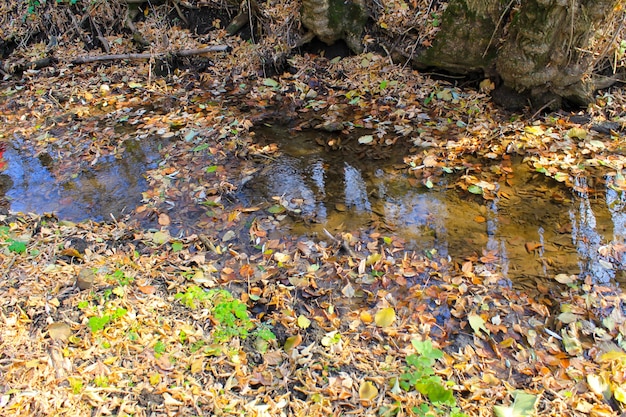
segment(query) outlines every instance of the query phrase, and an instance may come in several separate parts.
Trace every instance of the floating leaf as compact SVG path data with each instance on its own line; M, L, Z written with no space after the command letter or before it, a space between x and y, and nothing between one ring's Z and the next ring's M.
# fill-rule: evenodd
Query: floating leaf
M374 399L378 394L378 390L372 382L368 381L364 381L360 384L359 391L359 397L361 401L370 401Z
M280 205L274 205L268 208L268 212L272 214L278 214L282 213L286 210L284 206Z
M358 142L358 143L363 144L368 144L373 142L373 136L371 135L366 135L359 137Z
M535 411L535 406L538 399L538 396L526 393L522 391L514 391L513 394L514 400L512 405L508 407L502 406L494 406L494 413L496 417L531 417Z
M377 326L382 327L387 327L391 325L395 321L396 315L395 310L391 307L387 307L389 308L384 308L378 311L375 316L374 320Z
M467 188L470 193L479 195L483 194L483 189L480 187L476 185L471 185Z

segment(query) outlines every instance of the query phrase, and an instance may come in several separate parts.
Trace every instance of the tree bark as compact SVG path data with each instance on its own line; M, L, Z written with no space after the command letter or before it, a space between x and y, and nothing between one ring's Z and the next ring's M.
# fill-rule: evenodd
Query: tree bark
M602 60L606 60L606 55L616 33L607 29L619 26L624 17L617 0L523 0L519 6L512 0L450 0L442 20L442 28L431 48L418 55L412 61L419 67L435 67L458 73L481 71L488 76L498 76L505 88L529 98L536 107L549 105L552 109L559 107L563 98L580 105L592 102L594 92L598 87L607 87L607 78L594 73Z

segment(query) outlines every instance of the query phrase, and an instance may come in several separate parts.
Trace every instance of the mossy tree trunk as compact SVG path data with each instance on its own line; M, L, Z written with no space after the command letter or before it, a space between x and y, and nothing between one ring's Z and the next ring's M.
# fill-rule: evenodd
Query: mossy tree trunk
M450 0L442 20L442 26L432 47L416 57L413 61L417 66L436 67L455 72L484 71L486 75L499 77L505 87L530 98L536 106L559 107L563 98L581 105L592 102L595 89L607 87L612 79L593 73L604 59L615 34L610 28L617 28L624 17L619 0L523 0L519 4L511 0Z

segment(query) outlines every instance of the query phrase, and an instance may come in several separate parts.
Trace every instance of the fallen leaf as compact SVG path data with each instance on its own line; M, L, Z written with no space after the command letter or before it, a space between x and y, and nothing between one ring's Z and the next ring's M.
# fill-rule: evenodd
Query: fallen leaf
M387 327L391 325L395 321L396 315L395 310L391 307L387 307L389 308L384 308L378 311L375 316L374 320L377 326L382 327Z
M48 330L50 338L54 340L67 340L71 335L71 329L69 325L65 323L61 322L56 322L48 325Z
M529 417L535 415L535 406L538 399L538 395L529 394L522 391L513 391L514 400L512 405L508 407L502 406L494 406L494 413L496 417Z
M554 277L554 279L558 282L564 284L568 284L573 283L578 280L578 276L576 275L559 274Z
M296 347L301 344L302 340L302 336L298 333L297 335L287 338L285 342L283 347L286 352L289 352Z
M297 324L300 328L305 329L306 329L310 326L311 322L312 321L303 315L300 315L297 320Z
M486 334L490 333L488 329L485 326L485 320L479 315L475 314L472 314L468 315L468 320L471 327L474 331L477 336L481 336L481 331L482 331Z
M526 250L528 253L532 253L537 250L543 247L543 244L542 244L538 242L526 242L524 245Z
M373 400L378 394L378 390L372 382L368 381L364 381L360 384L359 391L359 397L361 401L368 402Z
M160 213L158 217L158 224L162 226L166 226L170 225L170 220L169 216L165 213Z

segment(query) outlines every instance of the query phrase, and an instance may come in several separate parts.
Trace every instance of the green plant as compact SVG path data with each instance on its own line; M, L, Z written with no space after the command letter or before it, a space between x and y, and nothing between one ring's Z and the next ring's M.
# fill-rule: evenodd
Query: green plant
M443 358L443 352L433 346L431 340L420 341L413 339L412 343L417 353L406 356L406 361L407 365L404 372L399 379L399 386L406 391L416 390L423 395L427 397L431 404L423 403L418 407L414 407L412 411L419 416L425 416L434 411L437 415L448 414L452 417L460 417L465 416L456 405L456 399L454 398L452 390L450 390L439 376L435 374L434 366L437 360ZM432 404L434 410L430 409Z
M246 304L239 300L234 298L231 293L223 289L214 289L207 291L196 285L192 285L184 292L180 292L175 295L175 299L191 309L195 309L201 306L209 308L215 325L213 336L216 342L222 342L227 341L235 337L246 338L255 326L248 313ZM257 337L267 341L276 338L267 325L260 325L255 333Z
M208 292L196 285L192 285L184 292L180 292L175 295L175 299L181 302L182 304L191 309L196 309L200 305L210 302L211 298Z
M20 254L26 252L26 245L24 242L13 239L10 235L10 228L7 226L0 226L0 236L8 245L8 250L11 252Z
M135 279L132 277L126 276L122 270L118 269L116 269L112 274L108 274L104 277L109 280L117 282L119 285L124 286L129 285Z
M159 340L158 340L154 346L153 351L154 349L155 355L158 358L163 355L166 351L166 347L165 343Z
M89 318L88 322L88 326L93 333L103 329L110 322L119 318L123 317L127 312L127 310L123 308L117 308L112 314L108 314L100 316L93 316Z
M229 340L234 337L239 337L243 338L247 337L248 333L254 326L250 319L247 310L247 306L239 300L233 298L231 294L225 290L211 290L213 301L213 307L212 311L214 319L218 322L214 336L217 342Z

